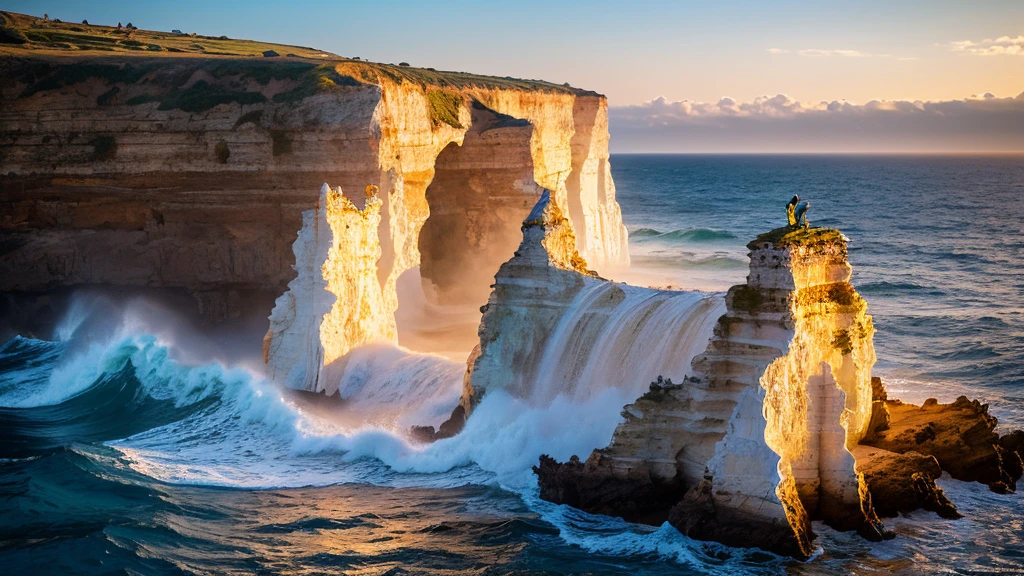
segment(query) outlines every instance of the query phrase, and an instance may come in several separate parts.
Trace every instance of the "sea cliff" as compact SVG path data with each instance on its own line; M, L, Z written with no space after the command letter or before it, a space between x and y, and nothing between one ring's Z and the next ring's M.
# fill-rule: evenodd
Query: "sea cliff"
M49 294L69 287L94 286L176 289L192 295L206 317L217 320L252 311L250 293L263 295L255 306L264 315L295 274L291 246L303 223L301 213L315 207L322 182L357 192L372 184L380 190L379 258L376 272L387 314L398 308L395 284L400 274L418 265L437 299L486 298L490 278L452 282L451 266L493 271L511 255L518 242L518 227L545 187L573 222L579 253L599 268L627 263L626 237L608 165L607 102L600 94L556 84L370 63L297 48L274 57L215 54L214 45L242 52L240 41L193 40L202 50L172 48L168 41L153 39L158 53L127 50L134 41L97 27L88 27L89 38L107 39L119 51L102 53L86 45L33 41L23 46L2 46L4 80L0 88L0 184L2 188L0 290L14 303L19 295ZM51 34L86 35L57 28Z
M573 225L546 192L522 225L522 241L514 256L499 267L478 328L479 343L469 357L460 407L469 415L489 390L499 390L542 406L559 396L578 401L586 400L611 389L634 391L635 375L677 374L682 377L691 358L704 347L723 304L719 296L701 293L654 289L610 281L593 272L577 250Z

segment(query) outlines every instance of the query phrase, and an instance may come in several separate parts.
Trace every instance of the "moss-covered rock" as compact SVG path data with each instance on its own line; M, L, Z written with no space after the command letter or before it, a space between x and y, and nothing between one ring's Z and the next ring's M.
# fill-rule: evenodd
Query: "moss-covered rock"
M844 243L849 240L839 231L834 229L814 227L809 228L784 226L761 234L747 245L748 250L762 248L766 243L775 248L780 249L792 246L811 246L829 243Z
M430 115L433 125L438 126L445 124L457 129L461 129L464 127L459 120L459 112L464 97L459 93L454 91L434 89L426 91L430 107Z

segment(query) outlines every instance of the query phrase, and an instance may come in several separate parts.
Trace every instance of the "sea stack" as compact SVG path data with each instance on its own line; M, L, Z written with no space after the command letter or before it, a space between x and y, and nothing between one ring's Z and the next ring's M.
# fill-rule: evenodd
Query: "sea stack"
M338 379L321 379L322 373L354 347L374 341L397 341L397 331L393 315L389 314L377 275L377 266L382 252L378 234L382 203L374 186L366 187L365 207L359 208L343 194L341 187L333 189L324 182L315 208L303 212L303 225L293 246L296 276L288 285L288 290L278 298L269 319L270 327L263 340L263 356L271 378L295 389L332 394L337 390Z
M638 392L635 377L638 373L654 377L661 373L684 375L693 356L703 350L723 303L718 295L631 286L602 278L592 271L577 250L578 241L573 223L547 190L522 224L522 241L514 256L499 268L478 329L479 343L468 358L461 405L466 414L470 414L488 390L498 390L535 405L545 405L560 396L580 402L610 387L630 390L630 396ZM669 332L674 338L663 338Z
M847 238L833 229L782 228L762 235L749 244L750 272L746 283L732 287L726 296L727 312L719 320L705 353L693 359L691 374L680 383L654 382L649 392L624 409L623 418L608 447L594 452L586 462L559 464L545 457L537 469L543 498L601 512L657 521L666 518L686 535L737 546L756 545L780 553L806 558L812 551L811 519L821 519L839 530L855 530L874 540L885 535L872 507L865 482L850 451L866 433L872 416L871 370L876 360L872 342L874 329L864 301L849 283L851 268L847 260Z
M469 414L488 388L501 388L523 398L531 396L536 374L523 374L541 364L546 342L562 314L586 283L599 281L576 249L575 231L556 203L552 202L549 190L544 190L541 197L522 225L523 240L513 257L499 268L488 303L482 308L483 314L479 329L480 341L469 357L460 406Z

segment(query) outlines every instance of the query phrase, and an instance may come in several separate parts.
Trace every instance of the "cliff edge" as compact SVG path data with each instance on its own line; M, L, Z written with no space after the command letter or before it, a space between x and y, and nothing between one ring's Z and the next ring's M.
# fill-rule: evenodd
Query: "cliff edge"
M36 297L85 286L172 290L190 294L205 317L216 321L252 312L264 315L294 277L292 244L302 225L302 213L316 205L323 181L350 191L376 185L381 200L377 273L387 314L397 309L396 279L417 266L430 293L440 302L486 300L491 273L516 250L519 225L546 188L574 227L578 252L598 269L628 262L627 239L608 166L607 101L599 94L558 84L371 63L299 47L275 47L243 41L50 22L4 12L5 26L22 32L25 44L0 44L4 80L0 85L0 186L4 202L0 210L0 291L12 318L17 307L43 301ZM461 282L452 282L452 267L487 271Z

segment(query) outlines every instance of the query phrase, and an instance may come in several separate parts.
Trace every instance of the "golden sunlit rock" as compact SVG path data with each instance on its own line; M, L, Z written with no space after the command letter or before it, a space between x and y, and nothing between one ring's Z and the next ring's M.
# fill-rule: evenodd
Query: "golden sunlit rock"
M874 539L884 536L849 448L860 442L870 421L872 406L871 369L876 359L871 341L873 328L864 303L849 284L850 267L846 259L846 239L836 231L812 229L785 240L752 243L748 282L732 288L726 297L728 312L720 318L706 352L693 359L691 374L681 383L656 382L648 393L624 410L625 421L618 427L609 447L594 453L580 474L663 491L675 485L677 504L668 516L664 496L650 503L646 514L664 514L687 535L745 546L754 538L762 547L806 558L812 551L811 519L820 519L842 530L855 529ZM549 463L539 469L543 497L556 497L573 479ZM640 466L645 471L639 481L634 471ZM615 502L602 502L602 506L615 509ZM682 487L692 487L684 497Z
M396 341L397 334L393 315L388 313L377 277L377 263L381 254L378 231L382 201L377 197L375 185L367 187L365 207L359 210L343 193L340 187L333 189L324 183L317 206L303 215L304 225L294 246L297 276L289 285L289 290L279 298L271 315L271 326L264 340L264 358L272 377L298 389L334 393L338 383L321 379L322 370L356 346L375 341Z

